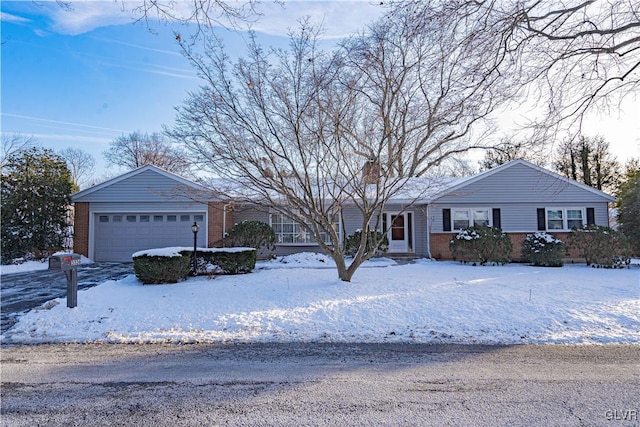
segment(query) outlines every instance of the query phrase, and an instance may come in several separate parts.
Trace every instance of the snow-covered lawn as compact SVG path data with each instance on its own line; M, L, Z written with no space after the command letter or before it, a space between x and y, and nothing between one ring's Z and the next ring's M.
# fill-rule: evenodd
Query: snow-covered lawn
M89 342L94 341L132 343L156 342L295 341L456 343L633 343L640 344L640 268L635 264L631 269L613 270L596 269L580 265L568 265L561 268L540 268L517 264L478 267L451 262L418 261L414 264L399 265L388 259L373 260L357 271L351 284L339 281L335 270L331 268L332 262L324 256L303 254L280 261L261 262L253 273L246 275L190 278L185 282L167 285L142 285L133 275L118 281L108 281L96 287L78 292L78 308L68 309L64 298L51 301L42 308L25 314L3 339L27 343L52 342Z

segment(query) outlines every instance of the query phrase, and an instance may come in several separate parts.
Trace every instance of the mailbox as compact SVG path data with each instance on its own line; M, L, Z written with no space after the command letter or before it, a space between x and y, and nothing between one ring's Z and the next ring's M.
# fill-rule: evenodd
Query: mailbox
M62 254L56 254L50 257L49 258L49 269L52 270L64 271L67 279L67 307L72 308L77 307L77 292L78 288L77 277L77 270L81 263L81 255L74 253L66 253Z
M81 263L81 255L74 253L69 254L58 254L54 255L49 258L49 270L55 270L66 271L78 268Z

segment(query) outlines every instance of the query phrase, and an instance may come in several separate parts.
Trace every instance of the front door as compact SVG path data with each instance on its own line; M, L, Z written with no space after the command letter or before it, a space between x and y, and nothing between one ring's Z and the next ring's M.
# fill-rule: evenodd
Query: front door
M386 213L385 224L390 224L387 236L389 243L389 248L388 252L393 253L405 253L409 251L410 229L410 213L405 212L403 213Z

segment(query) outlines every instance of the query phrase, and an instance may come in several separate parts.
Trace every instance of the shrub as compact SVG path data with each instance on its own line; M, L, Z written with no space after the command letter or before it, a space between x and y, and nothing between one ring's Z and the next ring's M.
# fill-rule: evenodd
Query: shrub
M369 255L373 248L375 248L377 254L386 252L388 249L388 240L386 235L378 231L370 231L368 237L367 235L365 250L365 256ZM349 256L354 256L357 252L360 246L362 235L362 230L357 230L352 234L347 236L345 243L345 254Z
M231 230L229 230L227 240L232 246L239 247L248 247L258 249L264 248L271 251L275 248L276 237L272 228L269 224L259 221L242 221L242 222L235 224Z
M151 255L141 254L137 256L134 253L133 260L133 266L136 277L144 284L150 284L173 283L186 279L188 275L190 267L190 257L177 255L170 256L160 255Z
M214 248L198 249L196 262L197 270L196 274L241 274L250 273L255 267L257 256L257 250L253 248L239 248ZM182 249L180 252L192 262L193 250Z
M564 242L545 232L535 232L537 233L527 235L523 243L522 250L522 256L523 260L537 266L559 267L563 265L562 258L566 252Z
M510 237L497 228L485 226L475 226L461 230L450 242L450 248L453 259L463 262L479 263L480 265L484 265L489 262L499 265L505 264L511 262L512 243Z
M577 250L580 256L584 258L587 264L595 267L614 268L621 268L630 264L631 246L626 238L622 233L608 227L593 225L573 230L569 236L569 246Z

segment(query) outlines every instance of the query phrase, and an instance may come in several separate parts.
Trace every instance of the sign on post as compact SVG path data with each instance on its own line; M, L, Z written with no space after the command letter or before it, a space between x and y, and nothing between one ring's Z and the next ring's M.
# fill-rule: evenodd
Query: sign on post
M81 255L74 253L69 254L58 254L54 255L49 258L49 270L55 270L64 271L67 279L67 307L72 308L77 307L77 292L78 288L77 277L77 270L81 262Z

